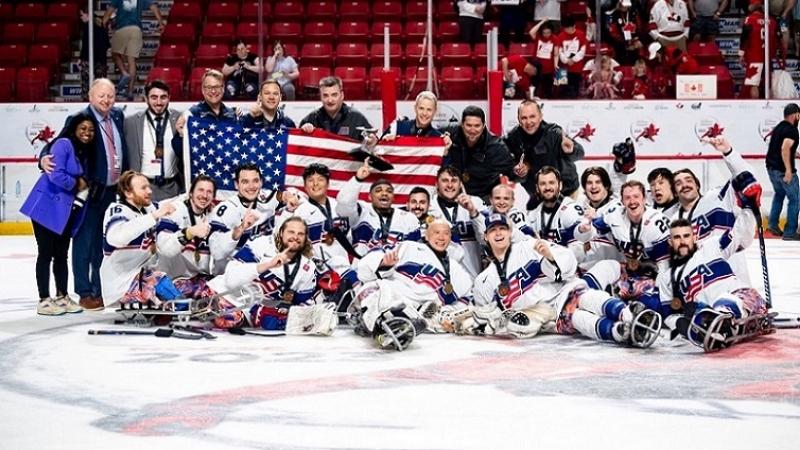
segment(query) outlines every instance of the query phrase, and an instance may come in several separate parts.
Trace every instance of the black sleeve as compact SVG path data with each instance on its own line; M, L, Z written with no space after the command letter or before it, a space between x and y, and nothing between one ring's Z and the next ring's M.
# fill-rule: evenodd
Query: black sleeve
M513 169L515 164L511 153L503 141L499 138L494 137L488 145L487 153L491 155L490 162L492 166L491 170L496 173L505 175L511 178L514 177Z

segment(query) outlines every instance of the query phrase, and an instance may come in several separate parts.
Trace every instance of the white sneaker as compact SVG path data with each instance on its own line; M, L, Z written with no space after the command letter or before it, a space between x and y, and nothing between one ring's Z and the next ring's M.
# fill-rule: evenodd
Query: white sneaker
M62 315L66 313L65 309L55 303L53 299L47 297L47 299L40 301L37 306L37 312L39 315L56 316Z
M61 297L57 297L54 302L57 306L62 308L66 313L81 313L84 309L80 305L75 302L67 295Z

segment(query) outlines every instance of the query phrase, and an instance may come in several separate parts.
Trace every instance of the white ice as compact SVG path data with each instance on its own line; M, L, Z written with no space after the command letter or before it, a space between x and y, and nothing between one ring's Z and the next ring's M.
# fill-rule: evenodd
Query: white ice
M785 330L710 356L685 342L662 339L645 352L566 336L542 336L526 341L517 341L423 335L404 353L389 353L376 350L370 341L341 328L330 338L232 336L220 333L217 340L192 341L144 336L88 336L87 329L114 328L112 311L43 318L35 314L34 245L33 237L2 237L0 247L0 449L199 449L338 448L437 449L800 449L800 330ZM800 244L769 240L767 247L774 305L776 311L800 313ZM751 276L758 289L763 290L758 245L747 250Z

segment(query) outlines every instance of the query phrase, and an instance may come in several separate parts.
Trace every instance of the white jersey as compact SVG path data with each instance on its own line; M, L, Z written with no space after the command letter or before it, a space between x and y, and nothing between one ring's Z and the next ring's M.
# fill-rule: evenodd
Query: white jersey
M158 255L158 267L172 278L191 277L202 274L207 275L211 273L211 264L208 239L196 237L188 241L183 233L185 229L207 220L208 213L195 214L192 209L189 200L181 202L175 202L175 211L171 214L162 218L156 228L157 235L156 244Z
M472 288L473 278L462 264L448 251L444 264L427 244L406 241L397 244L399 260L395 266L387 270L381 270L380 265L384 255L393 248L377 248L362 258L357 264L359 281L365 283L378 280L382 287L387 287L400 298L414 302L438 301L444 304L469 303L472 299Z
M579 268L583 271L591 269L597 262L609 259L616 259L618 254L615 245L604 238L599 236L583 244L576 256L579 263ZM595 217L604 216L617 210L625 208L617 196L611 194L601 205L596 208L591 205L588 199L584 197L582 204L584 209L591 208L595 209ZM572 247L573 251L577 247Z
M534 234L546 240L560 245L569 248L577 258L582 258L583 251L582 244L575 239L576 229L583 219L583 207L570 197L564 197L551 209L545 207L543 201L528 214L528 223Z
M534 233L527 221L525 213L513 206L505 215L511 227L512 235L510 240L514 243L521 242L534 237ZM483 211L481 215L473 219L473 225L479 238L480 244L485 245L485 235L486 219L489 215L497 213L493 208L488 210Z
M292 261L282 266L268 270L262 274L258 273L257 267L259 263L270 260L279 253L275 246L274 236L269 235L254 237L237 252L226 268L224 275L216 277L209 282L209 286L219 293L238 288L252 282L257 282L268 299L276 301L288 301L284 296L287 291L291 291L291 303L296 305L310 303L316 288L316 273L314 264L307 256L299 255Z
M105 212L103 244L104 256L100 270L102 294L106 306L117 303L129 289L135 277L139 275L143 269L155 266L156 260L155 246L156 220L151 213L156 209L152 204L140 210L125 202L113 202Z
M670 220L661 213L651 208L646 207L639 225L632 225L624 208L611 211L604 216L593 219L589 231L585 233L576 232L576 238L582 242L587 242L597 239L604 243L612 244L616 249L616 259L621 262L630 259L637 259L642 264L643 269L660 270L668 265L669 250L668 241Z
M474 277L481 271L481 257L482 251L480 245L479 235L476 231L473 221L468 211L456 203L447 201L435 194L431 197L429 214L435 218L447 220L452 225L452 243L462 247L464 255L462 262ZM478 218L484 217L481 213L487 210L481 199L471 195L470 199L475 208L479 211Z
M292 213L284 208L275 215L275 230L279 230L283 223L290 217L301 217L308 226L308 237L312 244L314 251L314 258L341 275L350 269L351 265L348 253L339 240L334 237L333 228L337 229L343 239L347 239L349 225L346 218L339 216L336 211L337 203L335 199L326 198L326 204L319 204L311 200L304 200Z
M503 263L494 261L475 279L474 300L476 305L499 304L504 309L513 309L517 310L529 308L541 302L547 303L559 312L568 295L574 287L572 281L575 277L577 262L571 251L556 244L549 244L556 264L551 263L534 250L535 240L530 240L513 244ZM506 283L502 284L500 272L505 272Z
M394 244L399 241L420 241L421 237L419 222L415 215L399 208L394 208L391 216L387 218L379 215L371 203L359 201L360 182L354 177L343 185L337 196L337 204L335 210L340 217L346 218L351 226L352 241L357 254L363 257L373 248Z
M214 274L222 274L228 261L252 236L271 234L274 223L274 215L278 204L275 191L261 191L255 203L248 207L244 205L242 199L237 195L233 195L216 206L210 215L209 223L211 230L208 238L208 242L212 261L212 269ZM240 225L248 209L253 209L258 217L254 224L242 233L238 240L234 240L232 234L234 229Z
M656 205L652 198L648 205L648 206L660 212L668 217L674 217L680 207L680 205L676 199L664 205Z
M754 239L755 219L751 211L745 208L738 216L733 227L698 244L696 252L683 265L672 265L658 274L657 283L661 303L668 303L674 298L680 298L686 303L692 302L713 305L715 300L739 289L751 287L736 276L729 261L731 256L750 245Z

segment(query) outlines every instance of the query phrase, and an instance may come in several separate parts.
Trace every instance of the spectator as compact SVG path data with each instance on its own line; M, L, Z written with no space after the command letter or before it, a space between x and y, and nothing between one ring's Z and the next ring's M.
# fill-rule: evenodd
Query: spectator
M560 28L561 14L561 4L565 0L536 0L534 11L534 21L539 22L548 21L555 32Z
M514 173L514 162L510 153L502 140L488 131L485 124L485 112L478 107L470 105L463 109L461 124L451 126L443 130L446 144L448 144L446 157L442 166L452 166L461 171L464 189L468 195L479 196L486 201L489 197L494 186L500 183L500 175L512 177Z
M651 37L666 47L676 47L685 52L687 50L686 43L688 37L690 20L687 6L683 0L658 0L653 6L650 13L650 20L649 27Z
M438 105L438 100L435 94L429 91L422 91L416 96L414 108L415 116L413 119L404 118L396 120L393 124L386 138L392 135L399 136L436 137L442 136L440 131L433 126L433 120L436 114Z
M265 69L270 79L278 80L282 93L283 100L291 101L296 99L296 89L293 83L299 76L298 66L292 56L285 55L285 49L280 41L275 41L273 48L273 55L268 57L265 65Z
M608 33L602 33L614 50L615 57L622 65L631 65L639 56L643 47L642 41L643 23L641 12L641 7L638 0L620 0L614 9L608 13Z
M582 146L566 135L565 131L558 125L544 121L541 109L537 102L525 100L518 106L518 124L506 136L504 141L516 161L520 161L514 169L514 174L522 179L522 184L531 197L528 209L533 209L538 202L535 198L536 188L535 174L544 166L556 167L562 175L562 195L573 197L580 186L577 170L574 162L584 157L584 150Z
M750 0L749 12L743 23L739 54L740 61L745 70L744 89L741 93L755 99L760 98L760 86L762 81L765 62L764 39L765 19L762 0ZM776 46L777 24L775 19L771 17L768 20L768 30L766 34L769 36L770 60L776 56L777 52Z
M516 98L533 99L533 94L530 88L535 82L539 70L536 66L537 62L530 58L515 54L501 58L501 66L504 76L504 96L507 98Z
M690 35L692 40L696 41L711 42L719 33L719 21L720 17L728 8L729 4L729 0L687 0L687 5L692 21L690 29Z
M575 19L572 17L565 17L562 22L562 30L558 38L560 45L558 52L561 65L567 70L567 85L564 91L564 98L574 99L578 97L582 78L582 72L587 45L587 41L584 33L576 28Z
M177 111L169 109L170 95L169 86L161 80L154 80L145 85L144 92L147 109L136 113L125 118L124 131L131 170L142 173L148 180L152 191L153 201L161 201L178 195L186 191L183 176L183 161L182 140L176 138L175 125L180 116Z
M262 81L257 102L251 109L249 113L242 118L244 127L253 128L273 129L284 128L296 128L294 121L283 113L282 99L280 86L277 80L271 79Z
M499 42L505 46L508 47L512 40L512 33L514 42L526 42L525 29L530 16L529 8L536 0L521 0L518 5L500 5L496 6L499 16Z
M689 75L699 73L699 64L693 56L686 51L675 47L665 47L657 42L653 42L648 48L649 59L657 61L670 70L674 80L674 75L682 74Z
M102 26L106 27L114 12L116 12L114 23L115 30L111 38L111 49L114 62L121 74L117 87L118 93L132 101L134 85L136 78L136 61L143 47L142 28L142 15L145 9L151 9L158 22L158 32L162 33L165 23L158 8L158 4L150 0L129 1L123 0L111 0L102 21Z
M618 86L622 77L622 73L614 69L620 65L617 62L608 56L604 55L600 59L600 63L598 67L593 64L587 64L587 69L592 73L589 77L589 83L586 96L590 99L614 99L619 98L619 90Z
M459 19L458 19L461 41L467 43L472 47L482 39L482 32L484 20L484 15L487 5L487 1L483 0L458 0L455 4Z
M344 96L342 81L339 77L330 76L322 79L319 83L322 106L309 114L301 120L300 127L305 133L311 133L318 128L334 134L349 137L360 142L364 137L362 133L363 129L373 129L366 118L360 112L349 106L344 104ZM369 135L369 141L376 142L374 133Z
M631 98L637 100L651 99L658 98L654 95L654 91L651 87L652 80L649 76L647 66L643 59L638 59L633 67L633 84L631 90Z
M795 2L792 16L793 18L791 27L794 38L794 43L795 57L800 59L800 2ZM787 55L788 57L788 50Z
M798 0L769 0L769 15L777 24L777 29L779 30L781 38L780 44L781 44L782 55L786 55L789 41L789 27L791 20L792 12ZM751 0L750 5L757 3ZM763 0L757 1L763 5Z
M224 76L219 70L209 69L201 77L202 94L205 100L194 105L178 119L175 125L176 132L182 137L187 117L192 116L197 116L201 118L217 121L223 121L238 122L238 110L229 107L222 102L223 96L223 86Z
M83 308L70 299L67 292L68 279L67 254L71 238L80 227L85 211L85 201L88 195L88 184L84 176L88 158L92 154L95 141L95 127L93 118L84 112L72 117L57 139L50 144L48 151L52 156L54 166L51 172L42 174L21 208L21 212L31 218L37 244L36 277L39 296L37 311L39 315L58 315L83 312ZM50 297L50 270L51 260L56 287L56 299Z
M784 240L800 240L797 232L800 203L798 177L796 173L795 160L798 143L798 122L800 122L800 107L795 103L790 103L784 109L784 119L774 129L771 135L766 156L766 167L774 192L768 223L768 231L776 235L782 235ZM779 220L783 206L784 199L787 199L787 218L785 227L782 231L777 224Z
M108 29L102 26L102 11L96 11L96 16L93 22L94 29L93 33L94 49L93 47L94 67L94 78L106 78L108 70L107 53L110 45ZM89 62L89 15L81 9L80 16L82 24L80 63L81 79L81 94L83 99L88 99L90 73Z
M548 20L543 20L534 26L529 33L531 38L534 42L533 47L535 60L538 64L540 69L536 79L536 95L543 98L552 98L555 71L558 69L559 49L558 39L553 34L553 28Z
M239 97L244 97L250 99L255 99L258 93L257 91L261 69L260 60L258 56L250 52L246 43L241 39L234 40L234 52L229 54L222 68L222 72L227 78L225 85L225 99L231 99Z

